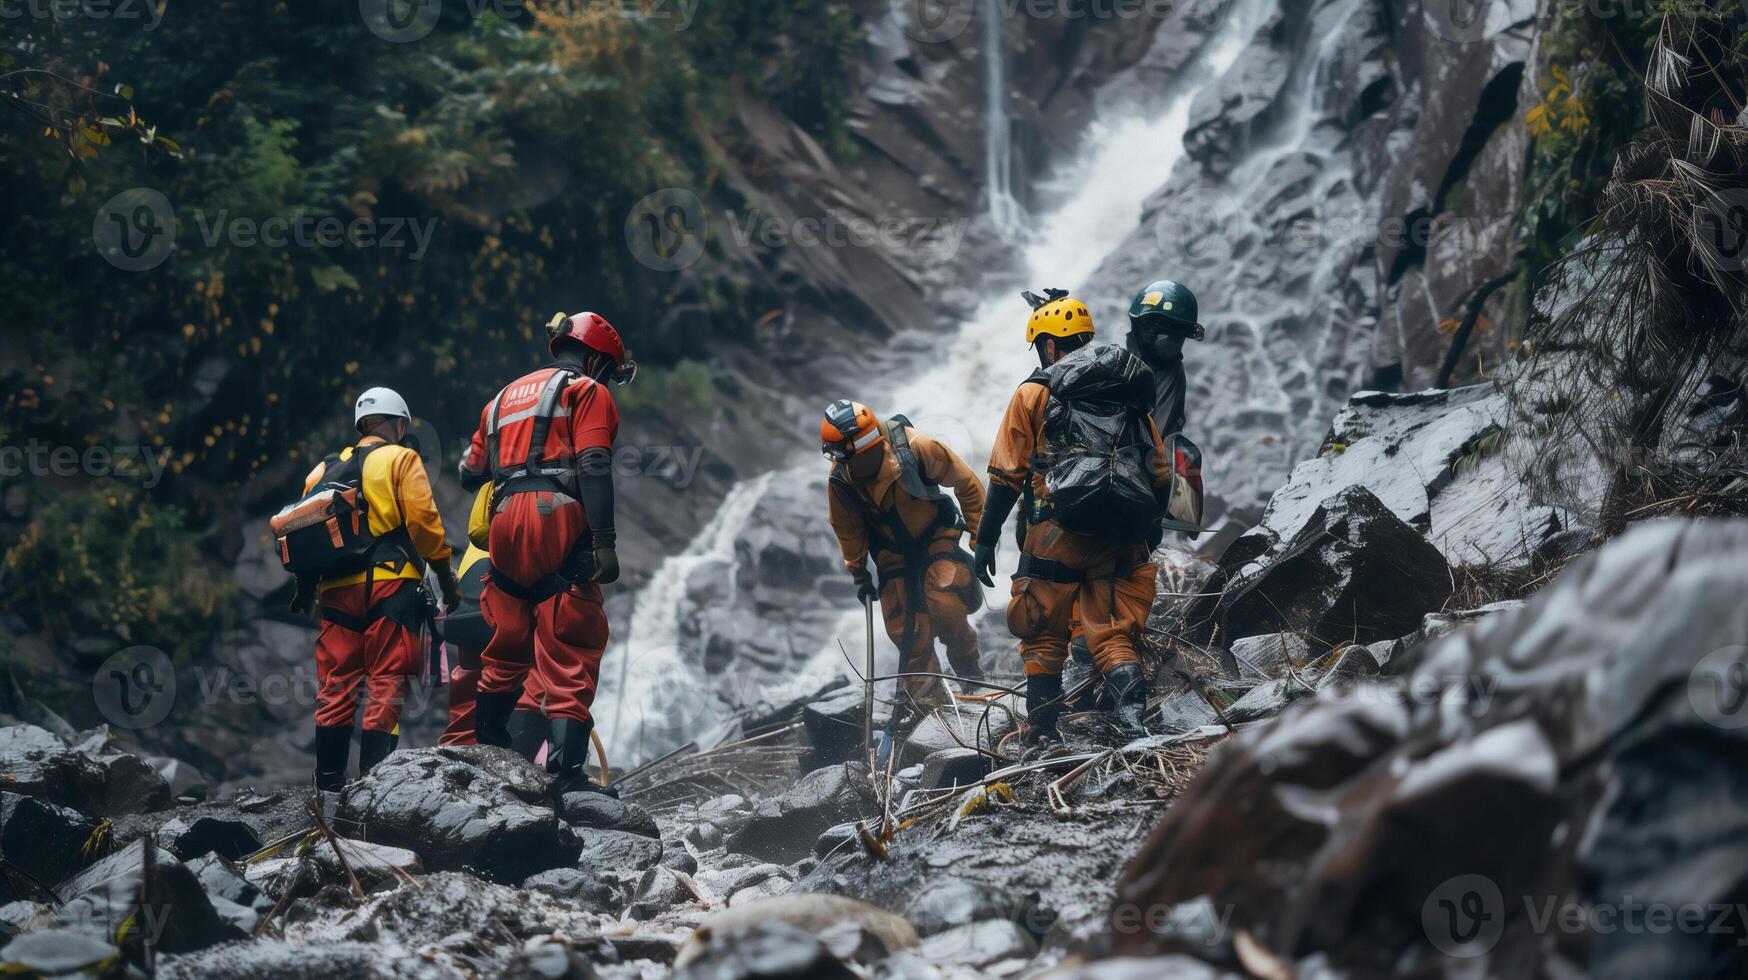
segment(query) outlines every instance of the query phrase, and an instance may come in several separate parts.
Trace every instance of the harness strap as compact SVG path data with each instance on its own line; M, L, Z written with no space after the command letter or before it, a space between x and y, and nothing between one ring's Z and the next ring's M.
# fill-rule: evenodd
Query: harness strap
M389 619L410 630L417 632L424 627L426 619L426 607L420 588L403 588L379 602L372 604L364 616L356 616L325 605L321 606L321 619L354 632L363 633L381 619Z
M579 543L558 570L529 585L522 584L505 574L494 563L490 569L490 581L501 591L513 598L538 605L547 601L564 592L572 585L579 585L593 581L598 569L591 549Z
M1043 558L1023 551L1019 559L1016 577L1036 578L1052 582L1067 584L1083 582L1086 577L1084 572L1070 568L1058 561Z

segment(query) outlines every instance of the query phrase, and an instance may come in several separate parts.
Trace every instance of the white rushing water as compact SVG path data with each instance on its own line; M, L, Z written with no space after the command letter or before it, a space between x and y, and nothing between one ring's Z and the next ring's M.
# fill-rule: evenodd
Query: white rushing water
M1011 124L1007 110L1002 0L980 0L982 31L982 54L985 70L985 99L986 195L989 218L997 231L1005 240L1014 241L1024 230L1024 214L1012 191L1011 176Z
M1139 223L1142 202L1167 180L1182 154L1194 96L1232 67L1257 21L1265 0L1236 0L1231 14L1156 114L1139 112L1123 92L1110 92L1081 142L1089 148L1083 158L1063 167L1052 183L1061 191L1048 211L1032 216L1016 264L1031 287L1078 288ZM684 554L666 560L638 594L628 631L607 651L596 715L617 763L633 763L671 749L722 720L698 656L687 656L678 648L678 624L689 575L705 561L733 559L733 546L774 473L737 484L714 518ZM951 343L930 359L933 365L895 390L867 392L880 413L904 412L922 430L946 441L979 473L984 469L994 431L1013 390L1036 365L1035 356L1022 340L1026 306L1011 288L985 298ZM859 650L863 642L863 614L857 609L846 613L830 639L785 688L797 694L849 669L839 645ZM1001 66L998 58L987 61L991 122L1000 114L1003 168L1007 159L1005 110L1001 105ZM999 53L1000 22L985 20L987 51ZM1120 340L1127 325L1106 322L1099 327L1106 339ZM1016 557L1009 541L1000 556L1001 572L1011 571ZM895 652L877 626L885 665L895 662ZM817 460L798 471L817 478ZM690 719L687 731L675 730L675 718ZM998 172L992 137L991 174ZM984 10L1001 8L992 0L983 0ZM1005 604L1005 592L986 599Z

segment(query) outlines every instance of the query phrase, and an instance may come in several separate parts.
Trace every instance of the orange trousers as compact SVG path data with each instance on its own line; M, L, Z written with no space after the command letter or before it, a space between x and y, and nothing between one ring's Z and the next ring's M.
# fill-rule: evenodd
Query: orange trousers
M982 595L958 549L959 531L939 535L929 543L926 564L913 572L905 567L902 556L887 551L875 554L876 566L881 569L881 613L888 636L901 653L900 673L940 672L935 645L939 639L955 674L974 677L981 674L976 632L969 619L973 611L981 607ZM932 706L946 704L944 681L937 677L912 677L901 680L901 689L920 705Z
M1102 674L1123 664L1140 662L1135 647L1155 598L1157 565L1151 562L1144 543L1113 545L1065 529L1051 520L1028 527L1025 552L1052 561L1080 574L1080 581L1060 582L1032 577L1014 578L1007 615L1009 631L1019 639L1026 675L1060 675L1067 661L1076 610L1095 663Z

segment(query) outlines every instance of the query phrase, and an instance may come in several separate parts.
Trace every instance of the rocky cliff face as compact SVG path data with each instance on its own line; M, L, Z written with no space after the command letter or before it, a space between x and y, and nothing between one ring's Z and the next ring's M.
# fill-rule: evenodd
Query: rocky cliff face
M1522 191L1523 133L1516 110L1535 39L1534 9L1494 4L1484 25L1448 23L1441 9L1347 0L1300 5L1236 0L1175 6L1160 22L1147 49L1101 90L1089 141L1111 140L1121 121L1144 118L1155 131L1182 127L1182 155L1161 185L1138 185L1139 210L1099 215L1116 230L1080 280L1028 283L1069 287L1086 299L1107 338L1121 339L1129 297L1155 277L1176 277L1198 293L1208 340L1187 346L1189 436L1203 446L1211 525L1231 510L1249 524L1297 464L1326 452L1332 419L1360 389L1428 388L1439 372L1451 321L1484 283L1508 268ZM713 560L688 589L662 591L685 626L660 632L665 679L680 676L686 692L657 703L724 704L801 672L842 669L834 638L859 651L861 626L833 611L852 605L837 573L816 466L802 465L765 481L740 547ZM1526 554L1567 519L1521 509L1503 469L1489 469L1442 497L1451 464L1504 422L1506 399L1479 391L1458 397L1476 405L1428 401L1419 422L1400 412L1382 413L1414 428L1449 414L1447 439L1386 504L1423 531L1431 521L1453 564ZM987 308L965 316L960 341L917 370L927 382L899 387L884 409L905 410L980 466L999 406L1028 369L1025 356L987 352L1015 333L1025 308L996 284ZM1125 161L1123 174L1092 170L1090 150L1081 165L1034 186L1030 275L1059 276L1075 265L1091 184L1147 173L1141 160ZM987 595L988 666L1011 665L1011 642L999 623L1005 592ZM1464 536L1503 524L1471 520L1475 508L1509 508L1521 520L1512 541L1471 541ZM1358 402L1329 444L1358 439L1368 403ZM1512 310L1496 291L1484 307L1503 342ZM650 709L672 733L722 711L681 712L681 722ZM627 695L646 703L676 682L667 679ZM1478 343L1488 371L1496 370L1498 353ZM1276 523L1287 522L1288 503L1276 500ZM880 636L882 666L897 656ZM1362 472L1361 452L1341 465Z

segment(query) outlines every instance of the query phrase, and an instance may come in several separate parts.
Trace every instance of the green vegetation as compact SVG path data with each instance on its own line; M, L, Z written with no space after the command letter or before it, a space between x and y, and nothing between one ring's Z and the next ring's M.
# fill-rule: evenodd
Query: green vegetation
M12 327L0 364L0 444L147 446L169 449L169 472L156 489L115 498L95 483L38 487L31 539L8 557L18 586L0 596L0 611L65 616L125 640L116 623L144 618L160 642L199 642L218 596L173 587L186 568L154 580L130 545L92 549L116 531L198 538L243 497L258 508L292 492L311 459L342 437L347 397L368 383L398 386L447 434L467 432L490 390L542 361L541 329L554 310L597 309L622 328L659 396L709 404L712 349L772 306L713 255L681 274L644 268L627 250L622 223L636 201L663 187L686 187L707 201L738 203L721 182L742 138L733 123L736 93L773 103L830 148L845 149L844 99L857 28L847 0L759 0L721 5L647 4L641 13L587 3L449 3L428 37L392 44L368 30L354 1L163 3L152 17L13 18L0 62L0 142L10 209L0 240L0 282ZM128 272L105 261L92 241L108 201L133 187L160 191L176 211L175 250L155 268ZM705 305L704 333L658 334L665 311L679 300ZM306 235L306 243L262 244L275 220ZM627 399L630 413L659 403L655 389ZM98 573L103 561L129 565L123 577Z

